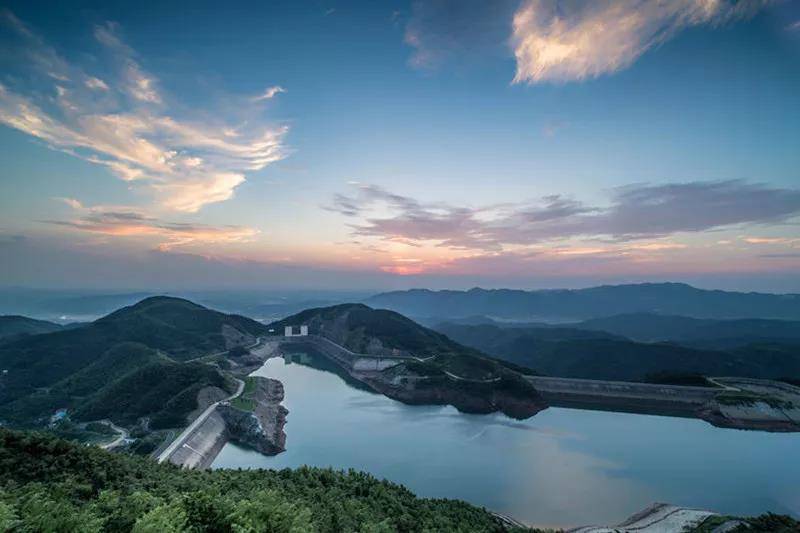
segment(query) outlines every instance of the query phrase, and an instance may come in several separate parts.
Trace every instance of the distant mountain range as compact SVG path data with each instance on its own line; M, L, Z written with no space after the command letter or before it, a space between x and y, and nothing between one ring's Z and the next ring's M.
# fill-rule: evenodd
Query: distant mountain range
M800 320L800 294L783 294L745 293L698 289L682 283L647 283L641 284L609 286L572 290L543 290L529 291L502 289L490 290L477 288L464 291L418 289L383 293L368 298L365 302L372 307L390 309L412 317L429 317L454 318L481 315L506 319L550 322L583 320L629 313L651 313L701 318L733 319L738 318L762 318Z
M185 300L167 297L151 297L81 327L22 337L0 345L0 419L26 424L48 416L57 408L68 408L83 420L110 418L121 423L130 423L143 415L152 417L155 426L170 427L183 425L185 416L196 408L198 391L204 387L214 387L229 390L233 385L216 366L186 360L225 350L235 345L251 344L257 336L267 332L264 325L246 318L213 311Z

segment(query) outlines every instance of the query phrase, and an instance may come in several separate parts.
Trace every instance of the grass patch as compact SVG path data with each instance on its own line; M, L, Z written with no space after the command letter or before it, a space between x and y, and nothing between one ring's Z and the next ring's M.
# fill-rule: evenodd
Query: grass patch
M230 401L230 405L235 408L243 411L252 412L255 408L256 404L255 400L249 398L245 398L240 396Z
M245 377L245 384L244 389L242 395L250 397L256 389L257 383L256 379L252 377Z
M256 406L256 402L252 397L257 387L257 382L256 378L250 377L246 377L243 391L241 395L230 402L231 406L237 409L244 411L252 412Z

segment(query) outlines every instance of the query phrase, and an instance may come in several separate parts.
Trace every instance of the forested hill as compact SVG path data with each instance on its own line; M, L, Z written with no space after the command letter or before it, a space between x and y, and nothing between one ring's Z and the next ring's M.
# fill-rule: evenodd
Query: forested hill
M284 326L308 325L311 333L323 335L356 353L390 353L395 350L404 353L423 357L445 353L471 353L477 355L476 351L458 344L440 333L425 327L398 313L386 310L374 309L362 304L341 304L333 306L309 309L272 324L268 327L282 334Z
M682 283L647 283L627 285L607 286L573 290L541 290L529 291L502 289L490 290L477 288L466 291L441 290L435 291L418 289L377 294L364 302L375 308L390 309L409 316L451 318L481 315L523 320L580 320L629 313L654 313L705 318L767 318L800 320L800 294L784 294L744 293L699 289Z
M545 375L576 378L633 381L646 381L654 376L668 374L698 374L706 376L734 376L779 379L800 375L800 344L784 344L772 342L749 344L725 350L699 348L671 343L644 343L611 336L607 332L564 328L514 327L500 327L496 325L469 325L442 323L436 329L457 341L517 365L533 369Z
M420 358L430 358L427 362L432 371L434 366L440 371L451 371L459 375L476 377L495 376L519 370L515 365L501 359L495 359L476 349L461 344L434 330L427 328L396 312L371 308L365 305L350 303L321 308L309 309L280 321L270 324L269 328L280 334L285 326L309 325L309 333L321 335L356 353L376 355L410 355Z
M761 318L724 320L714 319L699 319L690 317L647 313L632 313L593 319L574 324L574 327L585 330L602 331L627 337L633 340L649 342L667 341L682 343L701 343L708 346L730 346L743 345L758 342L771 342L800 343L800 321L760 319Z
M166 424L182 425L181 416L195 409L197 391L206 385L228 390L230 382L214 367L200 363L184 363L189 359L225 350L233 346L251 344L267 330L262 324L243 317L216 312L182 299L166 297L153 297L117 311L92 323L73 329L25 337L0 346L0 368L6 371L0 378L0 419L20 423L30 423L47 416L56 408L68 408L87 417L103 418L109 416L123 422L145 415L155 415Z
M501 532L510 530L490 512L456 500L420 499L403 487L356 471L341 472L305 467L294 470L228 470L192 471L134 456L108 453L94 447L76 445L41 434L16 432L0 429L0 531L161 532L270 532L274 533L339 532Z

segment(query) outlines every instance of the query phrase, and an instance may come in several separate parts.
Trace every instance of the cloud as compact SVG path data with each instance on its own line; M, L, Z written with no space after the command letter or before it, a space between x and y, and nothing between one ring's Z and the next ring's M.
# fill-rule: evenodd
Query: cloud
M784 238L754 237L746 237L742 239L749 244L785 244L789 243L794 242L793 240Z
M284 139L288 130L287 126L259 125L257 120L238 127L223 122L191 120L175 115L156 79L143 68L136 53L121 39L119 25L109 23L96 27L93 35L110 54L110 70L117 74L100 78L65 60L11 13L5 11L0 19L13 29L19 41L19 53L30 58L16 66L26 75L13 78L15 86L0 85L0 123L42 140L51 147L106 167L116 176L150 192L160 205L176 211L195 212L209 204L230 199L239 185L245 181L247 173L259 170L287 156ZM246 109L248 99L242 98L242 106ZM273 94L283 90L278 87L272 87ZM25 85L26 78L34 81Z
M82 209L83 209L83 205L82 204L79 200L72 198L55 198L55 199L63 202L72 208L77 210Z
M284 93L287 91L283 87L279 86L273 86L267 88L262 94L258 96L253 99L255 101L261 101L271 99L275 96L280 93Z
M109 90L108 85L102 80L93 76L89 76L84 82L85 86L90 89L105 91Z
M354 195L336 195L327 209L357 220L351 226L354 235L398 242L427 243L458 249L498 252L514 246L528 246L568 239L599 239L619 243L657 239L684 232L700 232L736 225L781 223L800 215L800 190L772 188L766 185L736 180L680 183L660 185L638 184L612 189L609 206L592 206L560 195L547 196L536 202L469 207L423 202L387 191L375 185L359 185ZM679 248L681 244L641 244L638 249L654 251Z
M144 237L158 240L157 248L162 251L170 251L176 248L202 244L225 244L251 241L259 232L252 228L231 225L213 226L202 224L172 222L164 221L148 215L140 210L125 206L99 206L85 207L77 200L69 198L60 198L68 205L77 211L78 217L67 220L45 220L46 223L74 229L94 234L117 237Z
M705 24L720 24L750 16L769 3L769 0L634 0L626 1L606 0L582 1L524 0L513 16L511 43L517 65L514 83L566 82L586 79L612 73L628 67L649 49L666 41L685 28Z

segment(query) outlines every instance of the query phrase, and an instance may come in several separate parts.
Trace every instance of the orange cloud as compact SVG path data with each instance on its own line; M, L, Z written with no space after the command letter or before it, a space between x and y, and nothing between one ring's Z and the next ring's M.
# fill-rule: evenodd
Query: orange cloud
M155 246L162 251L168 251L178 247L184 247L201 244L227 244L251 241L260 232L253 228L232 225L214 226L199 224L163 221L147 215L140 211L129 207L99 206L85 207L75 199L61 199L81 213L79 217L71 220L49 220L44 222L89 233L109 236L130 238L143 237L156 238L159 242Z

